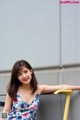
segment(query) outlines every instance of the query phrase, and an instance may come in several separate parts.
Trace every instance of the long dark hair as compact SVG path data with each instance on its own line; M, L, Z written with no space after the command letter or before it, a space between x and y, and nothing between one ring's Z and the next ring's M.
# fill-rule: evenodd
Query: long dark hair
M8 93L11 98L15 98L16 96L17 91L20 85L21 85L23 84L19 81L17 76L19 71L22 67L23 66L24 66L30 70L32 70L32 78L30 83L32 88L33 88L33 94L37 89L37 82L33 69L29 63L27 61L23 60L20 60L18 61L14 64L12 69L11 78L7 88L7 91Z

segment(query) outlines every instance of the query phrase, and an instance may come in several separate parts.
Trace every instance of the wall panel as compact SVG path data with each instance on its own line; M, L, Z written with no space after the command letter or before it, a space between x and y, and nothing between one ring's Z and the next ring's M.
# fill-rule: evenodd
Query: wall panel
M30 62L33 66L34 67L57 66L55 65L59 66L60 64L60 37L59 28L60 24L59 15L59 0L55 1L51 0L50 1L46 0L47 1L39 0L23 0L25 1L19 0L3 0L5 1L0 1L0 70L7 70L11 69L12 66L16 60L21 59L25 59Z
M79 18L80 14L80 8L79 4L61 4L61 33L62 49L61 47L62 51L62 64L75 64L80 63L79 61L80 49L80 44L79 46L80 40L79 34L80 32L80 25L79 27L80 22Z

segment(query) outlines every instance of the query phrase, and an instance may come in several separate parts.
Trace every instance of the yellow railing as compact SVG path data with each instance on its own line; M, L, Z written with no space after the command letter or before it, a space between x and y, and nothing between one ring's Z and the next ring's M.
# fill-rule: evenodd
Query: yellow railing
M58 90L53 93L56 94L62 93L66 95L66 99L64 112L63 120L68 120L69 107L70 103L70 99L72 92L72 90Z

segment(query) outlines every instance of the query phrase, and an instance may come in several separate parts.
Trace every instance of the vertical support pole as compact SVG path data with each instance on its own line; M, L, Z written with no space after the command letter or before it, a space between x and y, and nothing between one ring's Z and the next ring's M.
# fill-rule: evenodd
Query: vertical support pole
M64 113L63 120L68 120L69 107L70 103L70 99L72 92L72 90L56 90L58 91L54 92L54 94L58 94L61 93L66 94L66 99L65 104Z
M66 100L65 104L64 115L63 120L68 120L69 107L70 103L71 92L67 92L66 95Z

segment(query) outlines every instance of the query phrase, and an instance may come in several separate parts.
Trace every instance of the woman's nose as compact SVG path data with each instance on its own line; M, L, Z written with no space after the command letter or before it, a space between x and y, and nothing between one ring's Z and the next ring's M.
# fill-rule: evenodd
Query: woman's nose
M26 76L23 72L23 77L27 77Z

